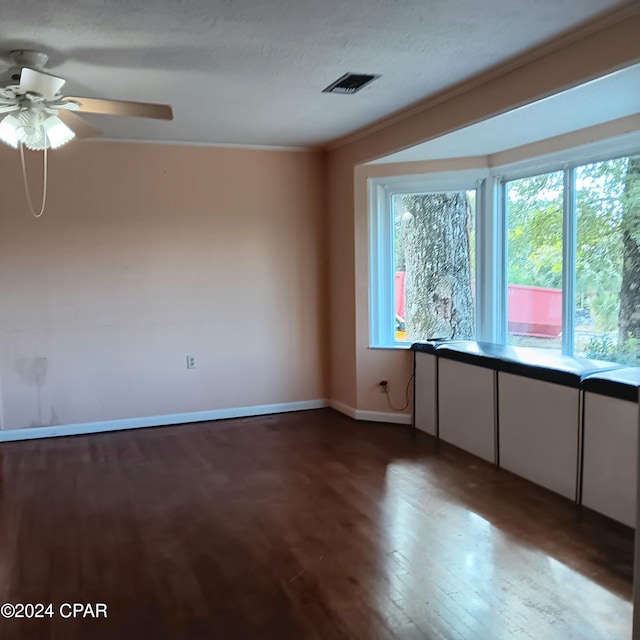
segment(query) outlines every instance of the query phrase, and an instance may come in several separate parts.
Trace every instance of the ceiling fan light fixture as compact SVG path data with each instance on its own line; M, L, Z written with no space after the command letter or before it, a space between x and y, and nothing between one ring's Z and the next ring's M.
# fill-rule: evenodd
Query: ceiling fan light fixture
M15 67L9 71L11 79L20 83L0 86L0 142L19 150L26 198L29 209L34 217L38 218L43 214L46 203L48 174L48 153L50 149L56 149L76 138L74 130L78 131L77 137L93 137L101 133L72 112L78 112L172 120L173 114L170 105L92 98L76 98L63 95L64 79L49 73L43 68L49 57L41 52L26 50L17 50L9 53ZM43 151L43 181L41 205L38 212L34 207L30 194L24 148L35 151Z
M44 115L42 110L30 108L28 109L22 109L16 118L19 124L16 128L17 135L20 142L30 150L43 150L47 144L46 134L42 126L44 119Z
M52 149L56 149L71 141L75 136L74 132L56 116L51 116L43 122L42 126L47 137L49 144Z
M37 151L47 148L56 149L72 140L76 134L56 115L47 117L42 110L32 109L21 110L17 117L11 116L6 116L0 125L3 133L1 140L15 148L20 142L29 149Z
M42 150L47 146L52 149L56 149L71 141L76 135L56 114L44 119L42 111L24 110L16 117L10 114L4 117L0 122L0 141L16 149L21 142L30 150Z
M14 148L17 148L19 143L18 131L18 127L20 127L20 123L18 119L11 115L7 115L0 123L0 141Z

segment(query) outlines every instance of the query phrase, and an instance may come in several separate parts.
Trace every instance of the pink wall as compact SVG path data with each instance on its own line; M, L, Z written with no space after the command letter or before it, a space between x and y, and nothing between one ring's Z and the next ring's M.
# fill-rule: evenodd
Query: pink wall
M0 184L3 196L0 226L0 424L5 428L85 422L327 398L347 408L368 411L389 411L376 383L383 378L391 380L392 392L402 390L412 368L408 351L370 349L368 317L368 239L366 171L386 171L386 166L364 167L366 161L462 127L640 60L640 17L637 2L563 38L333 144L329 154L108 143L76 143L51 154L49 206L42 220L31 220L25 206L17 154L8 148L0 148ZM185 355L196 355L199 368L187 371ZM238 275L233 287L227 282L230 268Z
M49 204L41 220L33 220L25 206L17 152L3 147L0 152L2 207L0 214L0 382L4 429L129 418L326 398L326 311L325 288L323 156L315 153L205 148L96 142L80 142L51 153ZM186 370L186 354L197 356L197 369Z

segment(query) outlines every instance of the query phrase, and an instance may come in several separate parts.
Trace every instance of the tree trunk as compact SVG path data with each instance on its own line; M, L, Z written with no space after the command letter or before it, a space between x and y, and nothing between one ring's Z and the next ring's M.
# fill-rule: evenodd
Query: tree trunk
M441 193L403 197L403 204L408 215L404 215L404 255L406 267L405 294L405 324L408 341L439 337L461 339L474 339L474 315L470 264L470 207L465 193Z
M630 157L625 182L625 189L623 203L622 233L623 237L623 267L618 324L618 345L621 352L627 351L629 340L640 341L640 156Z

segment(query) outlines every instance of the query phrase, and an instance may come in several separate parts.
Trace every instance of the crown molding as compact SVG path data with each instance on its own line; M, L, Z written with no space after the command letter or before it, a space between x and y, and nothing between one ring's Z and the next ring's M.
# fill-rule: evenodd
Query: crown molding
M633 0L601 13L580 24L546 40L542 43L487 69L487 70L435 93L392 114L327 143L325 147L327 151L332 151L348 145L412 117L488 83L507 74L543 58L627 19L640 15L640 1Z
M261 145L236 143L190 142L162 140L129 139L124 138L98 137L76 141L78 142L96 144L94 143L140 144L169 146L190 147L216 148L248 150L274 151L295 152L324 152L324 147L320 146L296 146L274 145Z

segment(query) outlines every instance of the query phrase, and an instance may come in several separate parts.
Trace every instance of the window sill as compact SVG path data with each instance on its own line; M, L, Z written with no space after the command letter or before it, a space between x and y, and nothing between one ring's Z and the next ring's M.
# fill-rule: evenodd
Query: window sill
M376 350L411 350L411 343L402 343L404 344L390 345L370 345L367 349Z

